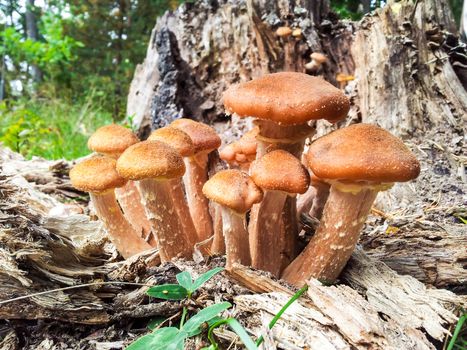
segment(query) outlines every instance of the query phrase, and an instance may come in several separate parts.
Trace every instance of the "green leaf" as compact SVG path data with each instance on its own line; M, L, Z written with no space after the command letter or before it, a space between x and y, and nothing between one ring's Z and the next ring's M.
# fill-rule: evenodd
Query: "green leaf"
M242 325L234 318L229 318L226 323L227 323L232 330L237 334L245 346L248 350L256 350L258 349L255 343L252 339L248 334Z
M168 318L160 316L158 317L156 317L150 320L147 326L148 329L153 330L159 326L161 324Z
M149 296L161 299L168 300L182 300L188 296L188 291L183 287L177 284L166 284L152 287L146 292Z
M179 284L185 288L189 293L192 293L193 291L193 283L192 278L189 272L188 271L184 271L176 275L176 278Z
M220 272L224 270L225 269L221 267L217 267L217 268L212 269L203 274L198 278L194 281L193 286L193 292L197 290L199 288L206 282L210 279L215 275Z
M182 328L182 331L186 332L190 337L198 334L202 331L201 327L203 323L207 322L220 313L225 310L233 306L228 302L223 302L216 304L212 305L202 310L188 320Z
M154 350L161 349L165 349L174 342L174 339L178 339L180 335L178 334L180 333L178 329L174 327L167 327L159 329L154 332L139 338L134 342L127 347L126 350L147 350L149 349ZM176 349L175 347L171 349Z

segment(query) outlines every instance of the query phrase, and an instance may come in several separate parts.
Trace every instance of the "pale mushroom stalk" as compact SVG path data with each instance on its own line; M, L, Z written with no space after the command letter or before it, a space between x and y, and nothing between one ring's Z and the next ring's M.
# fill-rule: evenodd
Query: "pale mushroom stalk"
M207 179L207 168L208 156L205 152L201 154L197 154L191 157L185 157L184 160L186 168L186 172L184 176L184 181L189 209L198 235L198 241L204 241L213 235L213 225L211 216L209 210L209 204L208 199L202 194L202 188Z
M211 247L211 253L220 255L225 254L225 238L223 233L222 210L220 205L216 203L213 203L214 209L213 221L214 227L214 234L213 241Z
M357 193L342 191L333 186L326 204L320 224L315 234L311 239L305 250L284 270L282 278L292 284L298 286L311 277L330 282L335 281L345 266L355 248L362 229L378 191L370 188L361 188Z
M109 235L110 240L114 244L116 248L125 259L143 251L151 249L151 246L138 236L133 226L128 221L123 214L118 204L113 190L101 194L90 193L90 197L97 216L104 224Z
M222 206L221 211L223 227L223 234L225 238L226 254L226 268L230 269L234 263L238 263L248 267L251 262L248 241L248 233L246 226L245 214L236 213L230 209Z
M151 226L150 222L146 216L144 208L141 202L141 196L137 187L133 181L128 181L126 185L120 188L115 189L115 193L117 200L121 207L125 215L128 220L139 234L142 237L152 246L156 246L156 242L154 237L151 233Z
M197 235L196 231L185 196L183 189L183 183L180 178L176 178L169 181L170 185L170 192L172 197L173 203L182 226L183 231L187 237L190 246L194 247L197 242Z
M330 186L326 182L318 181L312 181L311 185L315 190L315 195L313 199L311 207L309 211L309 215L319 220L321 219L325 205L328 199L330 192Z
M276 191L265 191L263 201L258 205L253 207L251 215L255 217L255 221L250 221L249 231L250 247L252 262L252 266L259 269L270 272L277 277L280 272L281 266L280 259L285 243L281 241L283 236L281 233L281 215L287 196L286 192Z
M192 254L192 248L183 230L183 226L180 221L175 208L172 198L172 187L170 181L159 181L152 179L143 179L139 181L139 187L143 197L143 202L145 206L147 215L151 222L156 238L159 249L162 262L169 261L175 257L191 258Z

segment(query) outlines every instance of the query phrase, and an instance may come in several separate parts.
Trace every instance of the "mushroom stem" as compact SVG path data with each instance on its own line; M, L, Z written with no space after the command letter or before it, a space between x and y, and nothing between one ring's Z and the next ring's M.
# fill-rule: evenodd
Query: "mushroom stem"
M183 189L183 184L180 178L175 178L170 180L169 181L171 194L174 206L176 210L184 233L187 237L189 245L193 247L197 242L198 240L197 234L190 212L188 205L186 201L185 196Z
M282 212L287 197L286 193L278 191L265 191L263 201L259 204L253 207L251 215L255 219L250 221L249 229L250 249L252 261L252 266L256 268L268 271L277 276L280 272L281 266L281 260L279 257L285 244L284 239L281 240L281 230Z
M378 193L376 189L362 188L358 193L344 192L332 185L329 197L326 203L320 225L306 248L283 272L282 278L294 285L300 286L311 277L330 282L336 280L352 254L360 235L361 230L365 222L372 205Z
M300 159L303 152L305 139L314 133L315 129L307 124L293 125L289 126L285 125L280 125L273 122L259 119L255 121L259 128L258 142L256 159L259 159L267 153L277 149L281 149L287 151ZM298 225L296 203L296 198L287 196L282 208L276 208L278 214L282 212L282 219L276 222L277 227L282 229L277 234L279 240L277 248L281 258L280 270L289 264L295 258L298 236ZM257 207L262 204L254 205L250 218L250 222L264 227L265 223L258 215ZM250 246L253 246L253 238L250 236ZM277 255L274 259L277 259Z
M192 254L192 246L190 246L187 236L183 231L183 227L176 212L172 198L171 191L171 186L169 181L158 181L150 178L139 180L139 186L148 218L151 222L152 226L160 252L161 262L169 261L176 257L191 258Z
M248 232L246 228L245 218L245 214L236 213L230 209L223 206L222 205L221 210L223 226L223 233L225 238L226 252L226 269L230 269L234 263L239 263L246 266L249 266L251 261L248 242Z
M209 202L202 192L203 185L207 180L207 166L208 156L206 153L184 158L186 168L186 172L184 176L184 180L188 204L191 215L198 237L198 242L206 240L213 235L213 226L212 219L209 212Z
M212 254L217 254L221 255L225 253L225 240L223 232L222 214L222 210L220 205L216 203L213 203L214 211L214 218L213 222L214 226L214 235L212 244L210 249Z
M141 237L147 241L151 246L156 247L156 242L154 237L151 233L151 225L145 214L144 208L141 202L141 196L134 181L128 181L123 187L115 189L115 194L125 216Z
M114 191L112 190L105 193L99 194L90 193L91 200L97 215L104 224L109 235L110 239L120 253L125 259L143 251L151 249L152 247L140 237L133 227L124 216L117 202Z
M310 187L313 187L315 190L315 194L313 198L311 207L309 211L309 215L319 220L321 219L325 205L328 199L330 191L330 185L325 182L317 181L313 181Z

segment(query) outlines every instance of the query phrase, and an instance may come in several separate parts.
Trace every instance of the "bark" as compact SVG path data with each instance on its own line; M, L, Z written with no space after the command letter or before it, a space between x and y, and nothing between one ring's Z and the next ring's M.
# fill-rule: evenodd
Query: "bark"
M27 38L33 41L39 41L39 34L38 30L36 17L33 11L35 6L34 4L35 0L27 0L26 5L26 15L25 13L26 24ZM33 64L31 66L32 75L34 82L40 82L42 79L42 73L40 69L37 65Z

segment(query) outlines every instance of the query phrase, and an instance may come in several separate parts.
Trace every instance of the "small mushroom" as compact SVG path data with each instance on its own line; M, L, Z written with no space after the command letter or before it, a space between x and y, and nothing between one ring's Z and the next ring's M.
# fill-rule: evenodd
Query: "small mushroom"
M339 84L340 89L344 89L348 82L353 80L356 78L352 75L349 75L341 73L338 73L336 76L336 80Z
M310 55L311 61L306 64L305 65L306 72L309 74L316 75L320 70L323 64L327 62L327 56L323 54L318 52L315 52Z
M304 251L284 270L282 278L299 287L312 277L331 282L338 277L351 255L359 238L363 226L378 192L391 188L394 183L408 181L416 178L420 171L419 162L402 141L379 127L367 124L356 124L333 132L320 138L311 144L307 154L308 164L314 174L331 185L329 196L325 206L319 227Z
M281 229L282 213L287 197L295 197L296 193L304 194L309 186L309 176L307 170L295 156L283 150L275 150L254 161L250 169L251 177L257 186L264 191L263 201L254 209L257 211L250 221L249 229L250 239L250 248L252 259L252 266L270 272L276 276L280 274L281 270L293 257L283 255L296 250L294 236Z
M241 169L247 171L249 168L252 161L256 158L257 142L256 138L259 131L258 127L254 127L253 129L247 132L238 140L228 145L222 149L219 153L220 158L227 162L231 166L237 166Z
M277 29L275 33L280 38L283 43L284 47L284 70L286 71L290 71L291 69L292 64L291 49L291 42L290 44L289 39L293 32L291 28L287 26L282 26Z
M181 130L188 134L193 143L194 151L193 155L184 159L186 167L186 172L184 180L188 203L197 233L198 237L198 241L205 241L213 235L213 222L209 210L208 199L202 194L202 188L208 177L208 171L207 166L209 153L217 149L221 144L221 140L213 128L207 125L188 119L183 118L173 121L170 126Z
M152 224L152 228L155 235L162 263L168 261L176 257L191 258L193 248L180 220L174 203L173 192L173 180L181 178L185 171L183 159L177 150L160 141L144 141L129 147L120 157L117 162L117 171L124 178L137 181L145 205L146 213Z
M130 130L122 126L114 124L111 124L98 128L88 140L88 148L93 151L116 159L130 146L140 141L135 134ZM155 246L155 240L151 233L151 225L145 214L144 208L141 202L141 196L134 182L129 180L124 186L115 190L116 197L123 211L125 216L137 231L144 238L153 246Z
M133 255L152 248L143 238L139 237L134 228L128 221L123 214L116 200L114 189L119 188L125 185L127 181L118 174L116 170L116 160L108 157L93 157L79 163L72 168L70 172L70 178L73 186L82 191L89 192L92 203L98 217L104 223L110 239L118 251L124 258L128 258Z
M234 263L239 263L246 266L250 266L250 255L245 215L252 205L261 201L262 197L262 193L261 189L257 187L247 174L238 170L232 169L218 172L203 185L203 192L207 198L217 203L221 206L223 229L225 239L226 253L226 268L230 269Z

